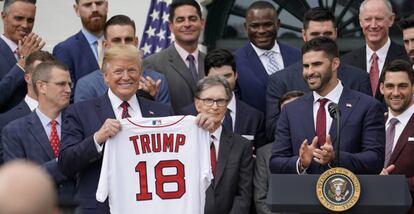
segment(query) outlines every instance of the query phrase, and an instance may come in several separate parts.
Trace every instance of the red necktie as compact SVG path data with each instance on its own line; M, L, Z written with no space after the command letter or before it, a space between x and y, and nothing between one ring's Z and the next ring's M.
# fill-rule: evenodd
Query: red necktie
M378 58L379 57L375 54L377 53L373 53L371 59L372 57L372 61L370 69L370 80L372 92L372 93L375 98L376 91L378 86L379 76Z
M130 116L128 112L128 109L129 105L127 101L122 101L124 102L120 105L122 109L122 116L121 114L122 119L127 118L131 117Z
M215 146L213 141L212 140L210 147L210 153L211 163L212 171L214 178L216 175L216 151Z
M59 150L59 146L60 144L57 132L57 127L56 129L57 122L54 120L53 120L50 122L51 126L50 143L51 146L55 157L58 157Z
M318 144L321 146L325 143L326 139L326 116L325 105L329 100L325 98L322 98L317 101L320 102L319 108L317 112L316 127L316 133L318 137Z

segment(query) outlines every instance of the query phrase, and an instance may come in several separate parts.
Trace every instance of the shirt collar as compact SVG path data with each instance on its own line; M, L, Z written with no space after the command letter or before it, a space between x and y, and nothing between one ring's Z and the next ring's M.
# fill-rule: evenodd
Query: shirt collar
M181 58L182 58L185 63L187 59L188 54L189 55L190 54L194 56L196 66L198 63L198 56L199 52L198 47L194 52L190 53L185 50L185 49L180 46L175 42L173 44Z
M123 100L122 100L114 94L110 88L108 90L108 96L109 98L113 109L116 110L119 108L121 108L120 105L122 104ZM129 100L125 100L128 102L129 106L130 109L134 112L139 112L139 105L138 100L136 95L133 95Z
M1 36L0 36L11 50L14 53L18 47L18 45L11 40L5 36L3 35L5 34L1 34Z
M232 113L236 112L236 103L235 98L236 100L235 96L234 92L232 93L233 95L227 107L228 110L229 108Z
M217 145L216 143L220 142L220 139L222 131L222 127L221 125L212 133L209 134L215 137L213 138L215 139L213 139L215 143L215 145Z
M376 53L380 61L385 62L385 59L388 51L391 44L391 41L389 37L388 38L388 39L384 46L379 49L376 51L375 52ZM366 50L367 56L366 54L367 60L367 62L370 62L372 58L372 55L374 52L368 45L366 45Z
M250 41L250 43L258 56L260 57L261 56L265 53L269 51L274 51L276 53L280 53L280 48L276 40L275 43L273 47L269 50L261 49L257 47L252 43Z
M81 30L87 41L88 41L89 45L93 45L97 40L103 40L103 35L99 36L101 37L96 37L96 36L92 34L84 28L81 29L83 30Z
M41 122L43 127L45 127L49 126L50 123L52 119L47 116L41 112L37 107L35 110L35 111L39 118ZM53 120L56 120L57 124L60 125L61 125L61 113L59 113L59 115Z
M392 115L391 111L387 111L389 112L389 116L386 123L387 127L389 125L390 119L395 118L397 118L400 123L405 127L408 122L413 114L414 114L414 104L412 104L408 109L401 114L397 116Z
M30 110L32 111L37 108L38 104L38 101L30 97L26 94L25 98L24 99L26 103L29 107Z
M327 98L330 102L339 103L339 100L343 90L343 87L341 82L338 78L338 82L335 88L324 97L323 97L314 91L313 93L314 99L314 104L316 101L317 103L320 98Z

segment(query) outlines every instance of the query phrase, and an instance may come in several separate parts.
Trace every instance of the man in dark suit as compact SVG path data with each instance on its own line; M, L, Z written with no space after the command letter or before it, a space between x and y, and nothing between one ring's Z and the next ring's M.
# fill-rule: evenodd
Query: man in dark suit
M410 64L402 60L396 60L385 66L380 79L380 92L384 95L384 99L388 106L388 116L386 122L386 143L384 168L381 173L382 175L395 174L404 174L407 178L409 189L413 197L414 195L414 156L412 155L414 151L414 107L413 103L414 87L414 72ZM409 213L414 213L414 207L412 207Z
M131 45L138 46L138 39L135 35L135 22L125 15L115 15L108 20L105 24L104 33L105 40L103 42L103 47L108 48L114 45ZM94 98L103 95L107 91L108 87L104 81L102 71L99 69L79 79L78 84L77 82L74 98L74 102L77 102ZM168 86L164 75L151 70L145 69L143 72L141 80L141 87L140 91L145 91L157 101L170 105L170 99L168 91Z
M399 25L402 30L403 34L403 41L406 52L410 60L412 65L414 64L414 15L411 15L410 17L403 19L399 22Z
M298 62L270 76L266 97L267 102L266 105L267 110L266 119L266 129L268 140L273 140L277 122L280 112L278 107L280 97L286 93L293 90L298 90L308 92L309 89L306 83L303 79L303 69L302 60L299 60ZM337 36L336 23L334 14L329 9L316 7L318 8L312 8L305 13L303 21L302 37L305 42L317 37L324 36L336 40ZM369 95L371 92L369 79L369 75L361 69L349 65L345 63L341 62L338 69L338 77L345 86L351 89L356 90Z
M136 47L120 45L106 49L103 62L102 68L105 80L109 87L108 92L98 98L74 104L67 109L66 116L63 126L61 151L59 158L59 163L61 168L64 173L70 176L77 176L77 190L75 199L80 205L84 214L94 213L99 214L109 213L109 209L108 202L100 203L95 198L101 167L104 145L107 139L117 134L120 128L120 124L119 119L131 116L135 116L152 117L173 115L173 112L169 106L141 98L136 96L136 92L139 87L139 80L141 76L142 68L140 54Z
M228 82L223 78L219 76L210 76L198 81L195 99L196 108L199 113L198 117L202 116L209 117L212 124L208 129L211 135L212 140L210 148L212 167L214 178L206 193L205 213L208 214L249 214L252 197L252 179L253 173L252 146L251 142L237 134L235 134L221 125L227 108L227 104L231 100L232 92Z
M255 148L257 148L267 143L265 138L264 123L264 117L262 112L248 105L234 96L234 90L237 78L236 65L232 53L224 49L217 49L209 52L206 56L204 64L205 64L205 76L223 76L229 83L233 95L227 106L227 110L222 124L235 133L239 134L252 141ZM197 111L194 103L181 110L178 114L186 114L197 115Z
M24 97L26 93L26 87L24 77L25 58L31 53L42 48L45 44L42 39L32 32L34 24L36 8L34 0L24 0L20 1L12 0L8 0L4 2L2 15L4 33L0 37L0 89L2 92L0 96L0 113L6 112L18 104Z
M391 4L389 1L379 0L366 0L361 3L360 9L359 20L365 38L366 46L360 48L352 51L346 54L342 57L342 61L366 71L370 76L371 90L372 90L371 94L380 101L384 103L384 112L386 109L383 96L378 89L379 87L379 77L383 67L395 59L402 59L410 62L402 46L398 45L389 39L389 29L392 25L394 23L395 15L392 10Z
M336 124L328 113L328 106L334 103L338 105L338 109L341 113L341 129L340 166L348 169L358 174L378 174L383 167L385 139L383 113L380 102L371 97L343 86L341 82L337 77L337 71L340 62L338 48L334 41L326 37L319 37L306 42L302 48L304 77L311 91L305 95L288 104L283 108L279 119L272 151L272 156L270 162L271 173L319 174L330 168L336 159L333 143L336 139Z
M204 28L204 20L201 13L200 5L195 0L176 0L170 5L169 20L169 27L175 38L175 42L166 49L160 52L147 57L144 61L144 67L148 69L152 69L165 75L168 83L169 92L173 109L177 111L192 103L196 87L196 83L204 76L204 60L205 54L198 50L198 42L201 32Z
M105 22L106 22L108 10L108 4L107 0L76 0L74 7L76 14L80 17L82 24L82 30L55 46L53 50L53 55L60 61L68 66L71 73L71 78L75 86L77 81L82 77L98 69L99 69L98 58L99 60L98 52L100 52L101 46L101 42L103 39L103 31Z
M25 159L33 161L45 168L55 181L59 194L60 201L72 201L74 186L74 182L63 174L60 169L57 161L59 148L61 139L62 121L62 112L69 104L71 89L71 81L69 72L66 66L55 61L45 62L38 65L32 75L32 83L40 105L33 112L28 115L11 122L2 130L2 141L4 148L4 153L3 155L5 162L16 159Z
M298 49L291 47L276 40L277 34L280 24L276 10L271 3L263 1L257 1L250 5L246 12L245 23L245 29L249 38L249 42L242 48L236 50L235 55L238 72L237 86L236 93L242 101L261 111L266 115L266 91L269 75L278 71L300 60L300 52Z
M10 110L4 113L0 114L0 164L3 161L1 137L1 130L10 122L14 120L27 115L31 113L38 105L37 96L34 91L31 77L33 72L37 65L43 62L50 61L54 60L53 56L48 52L39 50L32 53L27 57L25 59L25 68L24 79L27 85L27 93L23 100L16 106Z

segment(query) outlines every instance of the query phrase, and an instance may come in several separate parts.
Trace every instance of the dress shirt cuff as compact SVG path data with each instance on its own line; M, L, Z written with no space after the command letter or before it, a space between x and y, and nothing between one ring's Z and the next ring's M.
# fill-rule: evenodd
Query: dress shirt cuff
M96 140L96 132L93 136L94 143L98 153L102 153L103 149L103 144L101 145L98 144Z
M301 165L300 158L298 158L296 162L296 169L297 173L301 175L303 174L307 174L306 169L307 171L307 168L301 169L302 168Z

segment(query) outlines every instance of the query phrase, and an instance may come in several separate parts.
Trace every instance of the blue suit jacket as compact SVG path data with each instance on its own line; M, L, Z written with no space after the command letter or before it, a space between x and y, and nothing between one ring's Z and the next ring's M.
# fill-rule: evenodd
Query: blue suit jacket
M109 213L109 207L107 202L103 203L98 202L95 197L101 169L102 159L102 154L97 152L93 138L94 133L99 130L107 118L115 118L115 116L107 93L95 99L90 100L74 104L68 107L62 129L62 139L59 158L59 163L62 170L66 175L73 176L77 175L77 190L75 200L80 204L83 209L83 213L93 213L100 214ZM166 105L138 97L138 99L143 117L160 117L173 115L172 109Z
M261 111L266 115L266 99L265 95L269 76L256 53L250 43L247 43L245 46L237 50L236 50L235 54L238 78L235 92L238 94L238 97L249 105ZM279 42L279 45L283 60L284 66L286 67L298 61L301 57L300 50L289 46Z
M4 155L3 155L5 162L16 159L25 159L33 161L45 168L52 177L57 185L60 200L68 201L72 201L74 189L74 182L62 173L55 158L48 138L39 118L35 112L30 113L30 114L9 123L2 131L2 141L4 148Z
M17 64L16 58L11 50L4 41L0 37L0 92L1 90L0 99L0 113L6 112L18 104L24 97L27 92L26 84L24 80L24 72Z
M381 103L369 96L356 91L351 90L344 87L338 104L341 114L341 131L340 158L341 166L348 169L357 174L379 174L383 168L385 153L385 137L384 114L381 108ZM282 111L277 126L275 140L273 144L272 155L270 162L270 168L272 173L297 174L296 167L296 163L298 159L299 149L304 140L307 139L310 144L315 135L313 108L313 93L310 92L285 106ZM328 166L323 166L313 161L307 170L307 174L318 174L323 172L328 169ZM336 143L336 122L334 121L331 126L329 133L335 149Z
M300 61L270 76L266 96L266 107L267 111L266 118L266 131L268 140L273 141L277 122L279 115L279 99L286 93L293 90L299 90L307 93L309 89L303 78L303 70L302 59ZM361 69L344 63L341 63L338 69L337 76L345 87L370 95L372 94L371 89L369 75Z
M267 143L265 136L264 123L264 118L263 113L256 109L248 105L242 101L236 98L236 117L234 123L235 123L234 132L240 135L247 135L254 136L253 145L257 148ZM176 115L192 115L196 116L198 114L194 102L179 111Z
M78 82L75 90L74 101L75 103L86 100L98 97L106 93L108 87L104 81L104 78L101 70L97 70L81 78ZM159 78L161 81L160 89L155 98L156 101L170 105L170 98L168 90L168 85L164 75L155 71L144 69L142 76L144 77L149 76L156 82Z
M80 30L78 33L70 37L64 41L56 45L53 50L53 54L57 60L67 65L69 69L71 76L72 81L76 87L76 82L82 77L100 68L94 54L86 38Z
M0 114L0 164L3 163L3 151L2 138L1 134L4 127L12 121L27 115L31 113L31 111L29 107L23 99L17 106L16 106L10 110L2 114Z

